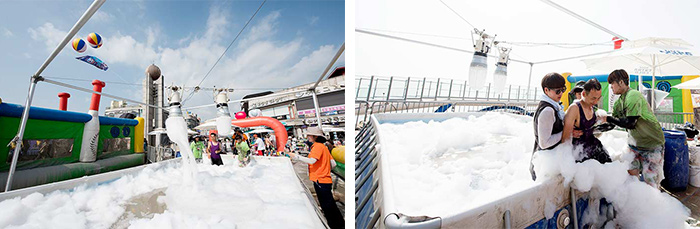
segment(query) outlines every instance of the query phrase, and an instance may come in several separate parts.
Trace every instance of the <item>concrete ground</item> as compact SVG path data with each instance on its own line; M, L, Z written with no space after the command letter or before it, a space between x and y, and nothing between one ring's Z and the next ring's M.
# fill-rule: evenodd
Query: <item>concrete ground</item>
M692 211L690 216L693 219L688 221L693 225L698 226L698 221L700 218L700 188L688 185L686 191L678 191L672 192L664 189L662 190L677 199Z
M294 170L297 174L302 180L305 186L311 193L314 197L315 203L320 210L320 206L316 197L315 191L313 187L313 183L308 179L308 164L301 162L297 161L293 161ZM343 216L345 216L345 207L344 203L345 199L345 190L344 181L338 178L335 174L331 174L334 184L333 192L338 208Z

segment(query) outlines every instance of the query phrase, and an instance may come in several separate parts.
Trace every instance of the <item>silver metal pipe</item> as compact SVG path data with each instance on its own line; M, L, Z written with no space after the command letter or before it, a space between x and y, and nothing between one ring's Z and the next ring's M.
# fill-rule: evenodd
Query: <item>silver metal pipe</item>
M312 96L314 104L314 109L315 109L318 126L322 131L322 122L320 116L321 116L318 99L316 94L315 89L312 92Z
M475 52L473 51L450 47L431 43L400 37L386 34L373 32L361 29L355 29L356 32L382 37L410 42L434 47L446 49L461 52L472 54ZM520 60L510 58L511 61L521 63L528 64L531 62ZM489 57L496 57L498 56L488 54Z
M505 229L511 229L511 215L510 210L506 210L505 214L504 212L504 217Z
M580 20L584 22L605 32L624 40L627 41L628 39L596 23L591 21L586 18L571 11L555 3L550 0L540 0L543 2L551 6Z
M318 85L325 77L328 72L333 65L339 58L344 51L345 43L343 43L332 60L328 65L324 71L316 82L311 88L311 89L315 89Z
M254 100L272 97L288 94L290 94L308 91L309 90L293 90L295 91L281 92L272 94L264 96L257 97L245 99L233 100L228 101L228 105L229 104L236 102L240 102ZM197 109L209 107L214 107L218 104L213 103L215 104L209 104L197 106L189 107L182 108L182 109L187 110Z
M99 8L103 5L106 0L95 0L79 19L76 23L71 29L61 42L52 53L45 61L35 74L32 76L39 76L53 60L61 51L64 47L75 35L84 25Z
M144 103L142 102L137 101L114 95L109 94L102 92L98 92L85 88L83 88L64 83L47 79L42 77L41 81L42 81L59 86L65 87L89 93L101 95L107 97L123 100L143 105L155 108L162 109L169 109L167 108L161 107Z
M530 70L529 72L528 83L526 95L526 99L524 109L526 112L527 114L527 108L529 104L528 105L529 99L529 89L531 84L532 74L533 65L534 64L530 63Z
M35 90L38 78L32 77L30 84L29 92L21 119L21 124L19 128L17 136L11 141L15 143L15 148L13 152L12 159L7 181L5 188L5 193L11 190L12 181L16 167L17 162L22 146L22 140L24 132L26 128L26 124L28 117L29 111Z
M574 229L578 229L577 211L576 208L576 200L575 191L573 187L570 188L572 202L570 203L572 204L573 220Z

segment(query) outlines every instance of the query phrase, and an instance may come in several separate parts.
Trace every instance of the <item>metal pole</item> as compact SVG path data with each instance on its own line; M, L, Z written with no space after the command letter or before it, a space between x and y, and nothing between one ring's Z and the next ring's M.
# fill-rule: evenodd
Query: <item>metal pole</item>
M462 88L462 100L464 100L467 88L467 81L465 80L463 85Z
M332 60L327 66L323 73L322 74L316 82L310 89L315 89L318 85L325 77L328 72L333 65L339 58L343 52L345 43L343 43Z
M371 76L370 81L370 83L368 89L366 101L369 101L370 99L370 95L371 93L374 80L374 76Z
M527 111L528 104L529 102L529 89L531 85L532 72L533 64L534 63L530 63L530 68L528 82L527 90L528 90L526 93L526 99L525 103L524 110Z
M439 77L436 85L436 95L434 99L434 100L438 100L437 99L440 94L440 79Z
M451 98L451 95L453 83L453 79L451 79L449 89L448 96L448 100L452 99Z
M570 190L572 202L573 221L574 229L578 229L578 219L576 205L576 200L575 191L573 187L571 187Z
M32 77L31 79L29 91L27 99L25 105L21 120L22 120L21 124L19 127L18 134L10 143L14 142L15 144L14 152L12 156L12 160L6 185L5 188L5 192L10 191L14 173L16 169L17 160L21 150L22 146L22 140L24 132L26 128L26 122L28 118L29 111L37 82L39 81L41 77Z
M487 92L486 99L488 101L490 97L490 88L491 84L490 82L487 88Z
M652 76L651 95L651 103L652 112L654 112L656 111L655 90L655 75L656 59L656 55L652 55Z
M508 97L507 101L510 101L512 89L512 85L509 85L509 90Z
M409 86L411 78L412 77L408 77L407 81L406 82L404 94L403 98L404 102L407 98L408 90L409 90Z
M420 99L422 102L423 98L425 86L425 83L426 79L425 76L421 85L421 90Z
M75 35L91 17L104 3L107 0L95 0L85 12L71 29L61 42L52 53L45 61L42 65L34 75L35 77L39 76L52 61L61 51L65 46Z
M322 124L320 116L321 116L318 99L314 88L312 92L312 96L314 103L314 109L315 109L318 126L322 131Z
M387 96L386 100L389 100L390 98L390 94L393 81L393 76L390 77L388 92L387 90Z
M61 42L54 50L37 71L31 78L29 91L20 123L18 133L12 140L15 144L15 148L7 181L5 188L5 192L10 191L13 177L16 167L17 160L21 149L23 135L27 122L29 109L32 101L36 85L38 81L42 80L40 74L44 71L57 55L61 52L63 48L83 26L99 8L103 5L106 0L95 0L75 24Z
M359 94L361 86L362 80L362 78L359 78L359 81L357 90L355 98L359 98Z

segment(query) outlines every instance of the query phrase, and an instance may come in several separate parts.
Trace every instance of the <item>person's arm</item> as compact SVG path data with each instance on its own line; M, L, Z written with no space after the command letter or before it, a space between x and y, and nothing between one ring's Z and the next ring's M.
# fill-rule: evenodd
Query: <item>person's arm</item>
M310 165L315 164L317 161L317 159L313 158L308 158L300 155L296 155L296 160L297 160L301 161Z
M564 128L562 132L561 142L563 142L567 140L571 137L572 133L574 130L574 126L575 122L579 117L578 118L579 114L576 104L572 104L567 110L564 120Z
M538 141L540 148L548 148L556 144L561 141L562 132L557 133L555 134L551 134L555 120L556 120L555 115L555 111L550 107L546 107L548 108L544 108L538 117Z
M607 122L611 123L624 128L629 129L634 129L637 122L640 116L627 116L623 118L618 119L612 116L607 116L606 119Z
M635 129L636 124L642 113L642 109L648 109L648 105L645 99L638 94L633 95L629 95L625 98L627 102L624 107L619 107L616 111L618 112L613 112L613 116L607 116L605 121L627 129Z

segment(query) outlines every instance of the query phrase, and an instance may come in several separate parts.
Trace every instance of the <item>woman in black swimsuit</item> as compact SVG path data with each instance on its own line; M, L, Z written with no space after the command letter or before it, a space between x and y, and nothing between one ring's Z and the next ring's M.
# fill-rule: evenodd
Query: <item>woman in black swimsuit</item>
M561 139L566 140L574 130L582 132L582 136L573 138L572 143L575 149L578 147L582 147L581 157L576 162L582 162L589 159L594 159L601 163L611 162L612 161L602 144L593 134L593 127L596 123L597 119L593 106L597 104L601 97L601 86L598 80L594 78L587 81L583 86L582 99L571 105L566 112L564 123L564 132Z

